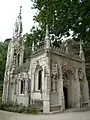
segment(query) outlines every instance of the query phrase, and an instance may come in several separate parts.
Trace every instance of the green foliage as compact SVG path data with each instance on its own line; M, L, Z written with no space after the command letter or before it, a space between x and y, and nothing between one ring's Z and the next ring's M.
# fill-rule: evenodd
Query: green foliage
M0 42L0 104L2 100L2 92L3 88L4 74L5 70L6 60L7 54L8 44L11 39L6 39L4 43L2 42Z
M57 43L59 43L62 36L64 36L68 37L70 35L69 32L71 29L73 32L73 40L74 38L77 42L81 40L80 39L84 42L84 48L86 61L89 65L86 70L87 78L90 84L90 0L84 0L81 2L78 0L32 0L33 4L33 9L35 9L37 10L37 14L34 16L34 20L39 23L39 27L41 27L41 30L44 31L45 31L45 27L47 23L49 25L49 29L50 33L54 34L55 36L59 38L59 41L55 40L54 43L56 46L61 45Z
M37 28L33 27L32 28L30 31L30 34L26 33L23 37L24 40L25 38L25 49L24 62L29 56L30 58L30 56L32 52L32 47L33 41L35 46L37 43L37 42L44 41L44 36L45 38L44 32L40 29L36 27Z
M3 110L12 112L23 113L37 114L41 111L35 107L32 105L33 106L28 106L28 107L21 105L23 104L18 105L11 103L1 103L0 105L0 109Z
M8 43L4 43L0 42L0 90L1 92L3 87L4 73L5 69L6 59L7 53Z
M2 89L0 92L0 104L2 101Z
M57 36L62 37L64 35L70 36L69 31L70 30L74 31L73 39L77 35L78 35L77 40L80 39L81 39L85 42L90 41L89 39L90 37L90 29L89 31L90 25L90 1L88 0L83 0L82 4L79 0L32 0L33 4L33 9L36 9L37 11L37 13L35 17L34 15L34 20L38 22L42 30L45 29L46 24L48 24L50 29L50 32L56 35Z

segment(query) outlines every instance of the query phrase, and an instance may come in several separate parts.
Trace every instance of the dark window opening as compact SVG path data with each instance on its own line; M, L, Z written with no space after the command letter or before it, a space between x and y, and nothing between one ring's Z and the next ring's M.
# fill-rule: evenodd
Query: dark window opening
M89 99L90 97L90 83L89 85Z
M16 64L16 58L17 54L15 52L14 54L14 64Z
M67 88L65 87L63 87L64 96L65 104L65 108L68 108L68 97Z
M18 54L18 60L17 61L19 66L20 60L20 54Z
M21 94L24 94L25 92L25 80L21 81Z
M42 70L40 70L38 74L38 90L42 89L41 88L42 76Z

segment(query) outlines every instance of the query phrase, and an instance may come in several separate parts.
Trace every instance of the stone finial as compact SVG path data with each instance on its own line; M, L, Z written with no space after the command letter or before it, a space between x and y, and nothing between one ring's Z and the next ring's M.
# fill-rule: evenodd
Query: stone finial
M18 18L21 19L22 19L21 12L22 14L22 6L20 6L20 9Z
M22 6L20 6L20 10L19 14L21 15L22 10Z
M67 41L65 45L66 49L66 53L69 53L69 49L68 51L69 47L68 49L68 43Z
M45 43L45 48L50 48L50 41L49 34L48 23L46 26L46 33L45 42L46 44Z
M49 35L48 25L48 23L46 26L46 36L48 39Z
M32 52L34 52L34 42L33 40L32 47Z
M79 56L84 62L85 60L84 53L82 45L82 40L80 40L80 51Z
M82 45L82 41L80 39L80 53L84 52L83 51Z

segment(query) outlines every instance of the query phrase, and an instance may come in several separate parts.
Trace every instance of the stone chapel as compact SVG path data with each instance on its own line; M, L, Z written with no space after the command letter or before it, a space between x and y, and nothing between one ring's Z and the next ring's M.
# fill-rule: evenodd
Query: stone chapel
M6 66L5 73L3 88L3 102L12 102L17 104L21 104L21 103L26 106L34 104L35 106L39 106L43 113L48 113L54 111L64 111L65 109L72 108L79 108L84 106L88 106L89 101L89 97L88 82L86 77L85 62L84 52L82 46L82 41L80 41L80 47L79 54L77 54L77 50L73 49L72 44L73 39L68 39L64 42L63 43L60 48L53 46L51 43L48 27L48 24L46 27L46 35L44 43L38 48L35 47L33 42L32 49L32 53L30 57L25 63L23 62L24 54L24 41L22 37L22 23L21 10L21 6L20 8L20 12L16 20L12 39L9 44L8 47Z

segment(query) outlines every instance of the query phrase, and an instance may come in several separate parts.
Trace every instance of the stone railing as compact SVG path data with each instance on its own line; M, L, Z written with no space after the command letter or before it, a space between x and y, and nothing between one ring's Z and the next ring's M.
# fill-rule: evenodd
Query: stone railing
M61 109L61 105L50 105L50 109L51 113L53 111L60 111Z
M31 54L36 53L37 53L43 50L44 48L44 40L43 42L39 42L39 44L36 44L34 47L34 52Z
M73 52L66 52L66 49L62 47L60 48L55 46L51 46L51 50L52 50L59 53L64 55L68 57L80 59L78 55Z
M59 53L68 57L73 58L80 59L79 56L80 55L78 55L73 52L66 52L66 50L65 46L57 47L53 45L51 45L50 48L51 50ZM43 40L42 42L38 42L40 43L34 46L34 52L31 54L35 54L39 52L40 52L45 49L45 42Z

